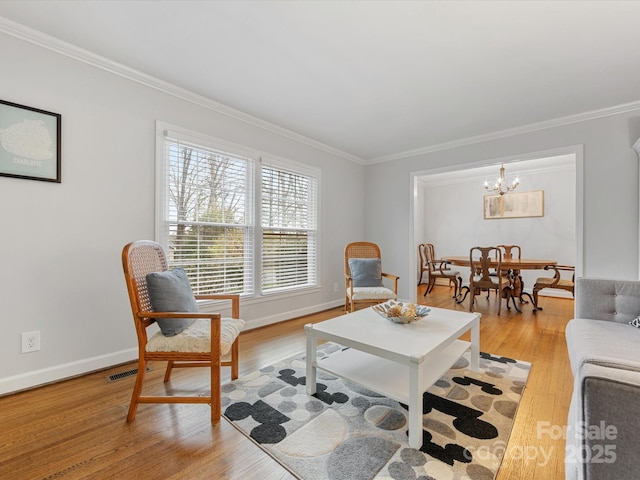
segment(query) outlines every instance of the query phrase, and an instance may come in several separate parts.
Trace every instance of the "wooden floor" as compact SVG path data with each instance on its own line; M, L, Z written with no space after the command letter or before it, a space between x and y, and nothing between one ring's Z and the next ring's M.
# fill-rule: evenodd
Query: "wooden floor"
M54 479L141 479L272 480L293 478L289 473L236 430L223 418L218 426L210 426L208 405L140 405L135 422L129 424L125 422L134 376L107 383L106 376L136 367L132 364L0 398L0 478L16 480ZM531 362L533 366L516 419L497 480L536 479L564 479L564 440L548 434L548 426L565 426L572 385L564 335L565 324L573 315L573 300L541 297L543 311L533 314L530 305L524 305L522 314L503 309L501 317L495 316L496 301L493 295L489 301L483 296L477 297L476 311L482 312L480 350ZM242 333L240 345L241 357L240 376L305 349L303 324L318 322L341 314L341 308ZM206 369L182 369L175 372L168 387L176 390L196 390L208 374ZM421 285L418 296L421 302L432 306L465 310L469 305L454 305L448 287L438 286L424 299ZM163 364L154 364L148 378L155 388L162 389ZM225 371L223 383L230 379Z

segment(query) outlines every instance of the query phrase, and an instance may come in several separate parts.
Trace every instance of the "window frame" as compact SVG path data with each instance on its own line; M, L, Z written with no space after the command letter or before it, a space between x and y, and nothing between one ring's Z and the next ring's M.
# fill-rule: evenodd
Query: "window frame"
M320 223L321 215L320 208L321 172L319 168L240 145L164 122L156 121L156 158L155 195L156 206L155 219L155 240L166 249L168 248L168 186L165 149L167 136L208 149L225 152L250 159L253 170L251 182L253 185L252 200L252 222L245 222L252 231L251 260L253 269L250 274L251 286L240 294L243 299L257 299L267 297L290 296L320 289L320 246L321 234ZM264 291L262 278L263 270L262 234L263 230L261 214L262 190L262 172L263 162L277 169L312 178L315 192L315 229L310 228L305 231L313 232L315 243L314 250L308 259L313 273L311 281L304 285L296 285ZM174 266L170 262L169 269Z

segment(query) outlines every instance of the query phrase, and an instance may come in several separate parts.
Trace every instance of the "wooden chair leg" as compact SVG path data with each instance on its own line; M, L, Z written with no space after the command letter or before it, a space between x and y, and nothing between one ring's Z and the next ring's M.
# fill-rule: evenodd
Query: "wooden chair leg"
M543 310L541 306L540 308L538 305L538 298L539 289L534 288L533 291L533 301L534 305L533 312L535 312L538 310Z
M454 282L454 293L453 298L457 298L458 296L458 292L461 292L462 282L462 278L460 277L458 277L453 280ZM451 278L450 281L451 283Z
M165 383L169 381L173 369L174 363L173 361L168 361L165 373L164 380Z
M145 375L146 371L146 361L143 359L139 359L138 366L138 370L129 408L127 418L127 422L132 422L135 418L139 401L141 394Z
M435 278L430 277L428 281L427 292L427 293L431 293L435 285Z
M210 372L211 371L210 385L211 391L211 421L212 425L216 425L219 423L221 416L221 395L220 372L220 359L219 348L216 355L212 355Z
M238 369L239 371L239 340L240 339L236 338L232 345L231 353L232 355L231 376L231 380L236 380L239 374Z

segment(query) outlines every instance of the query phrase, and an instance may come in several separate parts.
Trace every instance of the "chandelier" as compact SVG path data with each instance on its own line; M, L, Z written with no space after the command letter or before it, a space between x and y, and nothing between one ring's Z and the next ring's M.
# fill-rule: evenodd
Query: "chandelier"
M484 186L485 190L492 192L496 194L503 195L516 189L519 184L519 180L517 176L514 181L509 186L507 183L505 177L505 170L504 165L501 165L499 178L496 180L495 184L491 187L485 179Z

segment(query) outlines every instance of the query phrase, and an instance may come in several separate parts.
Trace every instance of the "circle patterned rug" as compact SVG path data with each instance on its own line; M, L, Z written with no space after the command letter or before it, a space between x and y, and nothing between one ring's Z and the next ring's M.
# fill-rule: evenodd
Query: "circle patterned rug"
M267 367L222 386L222 407L225 418L297 477L306 480L491 480L495 478L505 451L519 403L531 368L529 363L508 358L481 353L479 373L468 370L468 353L461 357L446 374L423 395L423 446L418 450L408 446L407 427L408 414L406 405L318 370L317 393L312 396L305 394L305 354L300 354ZM318 358L346 348L331 342L318 346Z

